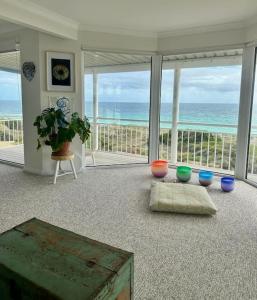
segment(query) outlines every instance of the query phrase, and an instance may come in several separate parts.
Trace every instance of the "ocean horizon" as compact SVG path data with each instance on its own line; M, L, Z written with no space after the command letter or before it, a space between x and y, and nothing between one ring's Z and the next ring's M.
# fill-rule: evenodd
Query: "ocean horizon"
M239 104L229 103L180 103L179 112L179 121L181 122L213 124L209 126L182 124L179 125L179 129L183 129L200 130L213 132L236 133L237 129ZM99 117L113 119L117 120L99 120L100 123L113 123L123 125L144 126L148 126L150 103L130 102L99 102ZM0 119L15 118L22 118L22 109L20 101L13 100L0 101ZM171 128L172 116L172 103L162 103L160 119L162 128ZM86 101L85 104L85 115L91 119L93 116L93 103ZM253 125L257 125L257 111L253 111ZM226 127L227 125L236 127Z

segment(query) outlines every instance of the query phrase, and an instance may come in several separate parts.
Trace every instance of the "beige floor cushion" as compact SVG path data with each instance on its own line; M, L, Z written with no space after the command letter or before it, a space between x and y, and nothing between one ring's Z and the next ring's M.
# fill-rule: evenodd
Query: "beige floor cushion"
M217 210L208 193L206 188L199 186L187 184L177 183L173 183L153 182L151 188L150 205L150 209L153 211L174 212L178 213L195 214L209 214L207 215L215 214Z

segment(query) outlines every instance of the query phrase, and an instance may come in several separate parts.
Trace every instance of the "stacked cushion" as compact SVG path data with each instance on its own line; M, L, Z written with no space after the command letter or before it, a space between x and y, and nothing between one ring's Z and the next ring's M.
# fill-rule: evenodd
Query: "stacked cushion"
M153 182L151 187L150 206L151 211L157 211L170 212L190 214L203 214L210 215L215 214L217 210L209 195L207 191L204 187L187 184L174 183Z

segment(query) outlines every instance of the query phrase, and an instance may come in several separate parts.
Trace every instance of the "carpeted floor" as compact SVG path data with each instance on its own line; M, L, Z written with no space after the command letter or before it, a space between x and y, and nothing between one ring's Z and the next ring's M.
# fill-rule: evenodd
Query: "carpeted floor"
M167 299L257 299L257 189L238 181L236 191L227 194L220 192L218 179L209 191L212 198L219 210L215 217L207 217L152 213L148 209L149 188L152 179L147 166L116 168L88 169L75 180L68 176L59 178L55 187L52 183L52 178L34 176L23 173L21 169L0 164L0 233L32 217L37 217L75 232L124 249L135 253L135 299L152 299L156 300ZM174 177L174 171L170 169L170 177ZM196 175L192 181L196 181Z

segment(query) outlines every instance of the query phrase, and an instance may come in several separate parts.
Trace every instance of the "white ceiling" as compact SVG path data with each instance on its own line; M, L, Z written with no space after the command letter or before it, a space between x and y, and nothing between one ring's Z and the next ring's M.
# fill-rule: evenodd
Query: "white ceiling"
M155 34L174 31L191 29L193 27L198 27L213 26L231 23L244 23L253 22L254 18L257 14L257 0L159 0L75 0L71 1L65 0L30 0L34 3L61 15L70 18L79 23L80 28L89 30L106 32L118 30L125 30L137 32L147 32Z

